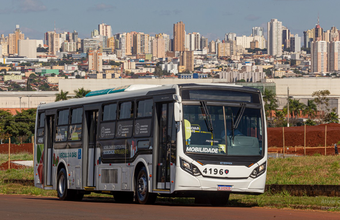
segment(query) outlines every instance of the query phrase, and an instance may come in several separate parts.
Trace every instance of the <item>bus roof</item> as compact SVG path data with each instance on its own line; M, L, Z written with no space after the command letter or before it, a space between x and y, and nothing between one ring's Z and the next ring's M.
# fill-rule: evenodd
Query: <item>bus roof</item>
M173 89L174 94L178 87L206 87L211 86L214 88L218 87L231 88L244 88L243 86L232 84L205 83L185 83L181 84L161 85L137 85L123 86L126 88L120 87L116 88L121 88L119 92L114 92L114 93L94 95L82 98L65 100L46 104L42 104L38 106L38 110L50 109L64 107L68 107L80 105L89 104L100 102L106 102L110 100L124 99L128 98L144 96L151 92L154 96L157 91L161 92ZM259 89L255 89L247 87L248 92L249 91L255 92ZM98 90L101 91L106 91L104 90ZM112 90L111 88L107 90Z

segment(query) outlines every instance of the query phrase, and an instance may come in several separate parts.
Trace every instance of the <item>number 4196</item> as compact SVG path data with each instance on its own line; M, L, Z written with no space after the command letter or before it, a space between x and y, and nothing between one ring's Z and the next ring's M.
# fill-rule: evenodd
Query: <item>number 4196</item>
M224 171L223 173L223 169L219 169L219 171L216 167L215 169L211 168L210 169L206 168L203 170L204 175L205 174L211 174L216 175L218 174L223 175Z

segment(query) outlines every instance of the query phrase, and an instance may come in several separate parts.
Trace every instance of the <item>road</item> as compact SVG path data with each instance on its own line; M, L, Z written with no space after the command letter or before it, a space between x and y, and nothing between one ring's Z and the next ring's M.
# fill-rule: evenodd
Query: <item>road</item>
M23 195L0 195L0 220L8 220L24 219L26 220L47 219L51 220L56 219L83 219L81 220L94 219L98 220L105 219L136 219L141 220L145 219L149 220L176 219L192 220L211 219L250 219L254 220L259 219L263 220L268 219L286 220L303 219L339 219L339 213L334 213L318 211L279 209L253 208L237 207L213 207L209 206L163 205L150 205L128 204L115 203L114 200L109 200L87 199L81 202L61 201L55 198L27 196Z

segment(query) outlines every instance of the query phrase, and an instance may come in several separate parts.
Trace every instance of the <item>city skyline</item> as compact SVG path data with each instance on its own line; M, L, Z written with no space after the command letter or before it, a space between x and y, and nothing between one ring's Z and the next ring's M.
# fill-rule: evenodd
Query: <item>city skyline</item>
M320 20L320 26L327 30L333 26L337 26L336 6L340 6L340 2L335 0L325 1L333 7L321 7L322 0L259 0L255 2L250 0L232 1L211 0L209 6L200 0L195 1L191 0L184 1L174 0L170 2L164 2L153 0L141 3L134 0L127 0L123 2L113 2L109 0L104 0L93 2L88 0L58 1L58 6L51 1L29 0L17 0L4 5L0 11L0 34L12 33L18 23L25 36L31 39L42 39L45 32L52 31L56 28L57 32L72 32L76 30L81 38L89 38L92 30L97 28L101 22L112 26L112 34L135 31L142 32L153 35L159 33L173 34L172 28L174 23L181 21L186 24L186 33L197 32L210 40L223 39L225 33L231 32L240 35L250 35L254 26L264 27L265 35L267 22L274 18L282 21L282 25L290 29L292 34L298 34L302 37L302 32L315 27L319 14Z

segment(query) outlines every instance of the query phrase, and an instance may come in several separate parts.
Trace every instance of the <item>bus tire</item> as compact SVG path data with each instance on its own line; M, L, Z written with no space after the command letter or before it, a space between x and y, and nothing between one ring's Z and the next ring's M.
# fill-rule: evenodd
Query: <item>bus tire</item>
M148 175L145 167L144 167L139 170L136 180L135 188L135 192L136 202L142 204L153 204L155 201L157 197L157 194L150 193L148 190Z
M209 199L210 199L210 202L212 206L226 206L228 204L230 193L224 193L220 194L220 193L218 194L212 194Z
M67 176L65 168L63 168L59 171L57 181L57 194L59 199L62 200L71 200L72 195L71 191L67 188Z

